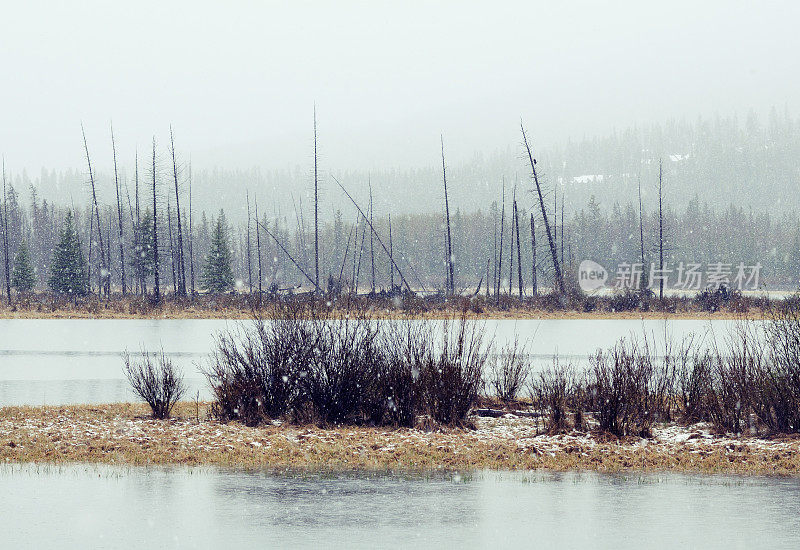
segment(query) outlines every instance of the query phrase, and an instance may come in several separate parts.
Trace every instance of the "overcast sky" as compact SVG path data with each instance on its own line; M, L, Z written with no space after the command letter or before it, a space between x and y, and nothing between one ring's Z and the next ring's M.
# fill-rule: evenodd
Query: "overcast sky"
M113 119L122 158L132 160L134 148L147 149L154 133L163 144L173 123L179 148L200 165L288 167L307 163L311 156L312 106L316 101L323 163L328 169L431 165L437 161L439 132L443 132L451 159L517 146L520 115L539 145L673 117L742 113L752 107L764 112L771 106L788 107L797 116L800 90L800 4L792 1L548 2L333 2L139 1L123 3L104 0L59 3L30 0L6 4L0 22L0 149L10 170L82 167L81 121L101 169L111 163L108 124Z

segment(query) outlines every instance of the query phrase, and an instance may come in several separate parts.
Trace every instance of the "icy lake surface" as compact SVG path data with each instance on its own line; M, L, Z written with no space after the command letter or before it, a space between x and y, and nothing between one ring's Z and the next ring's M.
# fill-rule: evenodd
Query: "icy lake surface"
M455 474L415 477L380 474L347 474L281 475L209 469L122 468L76 465L68 466L0 466L0 483L7 498L0 499L0 524L4 546L11 548L247 548L568 548L800 548L800 479L670 475L610 475L579 473L560 474L487 472L461 476Z
M0 319L0 405L27 405L118 402L134 399L123 378L121 354L127 350L135 354L143 348L154 352L161 349L183 368L189 390L186 397L194 397L199 390L201 398L208 397L206 383L198 369L212 351L214 335L223 330L241 325L247 326L248 321L201 320L36 320ZM606 348L614 344L618 338L646 334L657 343L663 341L665 332L677 341L690 332L710 340L711 334L725 335L731 321L663 320L495 320L484 322L488 334L499 347L518 336L521 341L529 340L534 362L541 365L549 363L556 352L562 360L580 363L599 348Z

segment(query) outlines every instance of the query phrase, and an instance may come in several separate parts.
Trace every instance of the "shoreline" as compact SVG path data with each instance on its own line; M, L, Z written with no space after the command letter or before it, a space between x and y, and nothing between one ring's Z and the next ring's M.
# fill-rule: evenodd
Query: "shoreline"
M147 406L139 403L0 408L0 463L94 463L118 465L175 465L270 469L323 470L327 469L412 471L459 470L646 472L800 476L800 436L765 437L718 435L708 424L656 426L652 438L629 437L621 439L595 432L573 432L557 435L541 434L536 420L508 413L498 418L472 416L475 429L449 429L440 431L400 428L298 426L276 422L262 427L249 427L236 423L224 424L208 418L208 403L179 402L173 418L167 422L150 419Z
M752 311L745 313L726 311L709 312L693 311L668 312L662 311L621 311L617 312L601 311L586 312L576 311L553 311L523 308L506 311L493 311L481 313L466 312L466 318L474 320L702 320L738 320L749 314L750 318L760 319L764 316L762 311ZM0 311L0 320L45 320L52 319L65 320L69 319L82 320L157 320L162 319L177 320L181 319L194 320L251 320L254 316L250 310L217 310L197 309L154 311L146 313L132 313L113 310L87 311L58 310L50 312L44 312L33 310L21 310L13 311L3 307ZM380 320L410 319L431 321L451 319L461 313L456 311L435 311L420 313L407 313L400 311L385 311L373 308L370 312L373 319ZM331 317L341 316L344 312L333 310Z

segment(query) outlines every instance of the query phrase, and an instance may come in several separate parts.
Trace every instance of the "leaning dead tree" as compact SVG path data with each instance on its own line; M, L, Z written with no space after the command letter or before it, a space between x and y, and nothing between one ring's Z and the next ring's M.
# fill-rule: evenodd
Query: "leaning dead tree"
M336 177L331 175L333 179L346 195L356 208L361 216L361 217L369 227L375 238L381 246L400 277L408 292L413 292L402 271L399 267L386 246L374 228L368 217L346 189L339 181Z
M113 124L111 126L111 136L114 170L116 198L117 205L118 225L118 239L120 259L120 266L122 293L124 297L127 293L127 285L125 267L124 244L124 236L122 214L122 205L120 197L120 186L118 172L116 152Z
M555 273L556 284L558 285L559 291L563 294L565 290L563 277L555 244L548 219L544 203L543 195L536 170L536 162L532 155L532 151L525 132L522 122L520 126L526 151L528 156L537 193L550 249Z
M100 213L96 193L96 187L87 142L83 125L81 126L91 188L98 235L98 243L100 251L100 281L98 291L99 294L104 289L108 299L110 292L110 279L109 264L106 258L106 250L104 244L100 219Z
M280 241L269 229L266 225L257 220L255 221L275 242L278 246L285 254L301 273L312 285L315 283L313 279L302 267L289 252L286 248Z
M178 172L174 142L172 126L170 126L170 141L174 183L176 199L176 218L177 240L177 247L175 260L177 272L177 295L186 297L186 284L184 254L181 218L180 199L178 176Z
M446 239L445 246L447 273L447 286L446 295L453 295L455 292L454 267L454 261L452 249L452 241L450 220L448 194L447 189L446 170L443 140L443 136L440 135L443 175L443 179L446 225Z
M262 253L259 228L258 227L258 207L257 198L254 196L255 219L256 221L255 229L257 256L258 284L258 305L261 305L262 293ZM190 250L191 252L191 245Z

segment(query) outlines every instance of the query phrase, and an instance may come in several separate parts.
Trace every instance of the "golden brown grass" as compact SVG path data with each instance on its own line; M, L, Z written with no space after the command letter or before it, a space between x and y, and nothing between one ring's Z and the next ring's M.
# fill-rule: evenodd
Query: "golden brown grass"
M361 427L331 427L272 425L254 428L233 423L223 424L207 418L207 404L179 403L172 421L159 421L148 418L146 406L138 404L54 407L0 407L0 462L83 462L140 465L147 464L213 465L252 468L339 468L416 470L522 469L620 471L624 470L800 475L800 440L792 438L771 440L712 436L692 428L671 427L652 440L631 439L623 441L592 434L540 435L533 420L520 418L476 419L477 429L434 431Z

